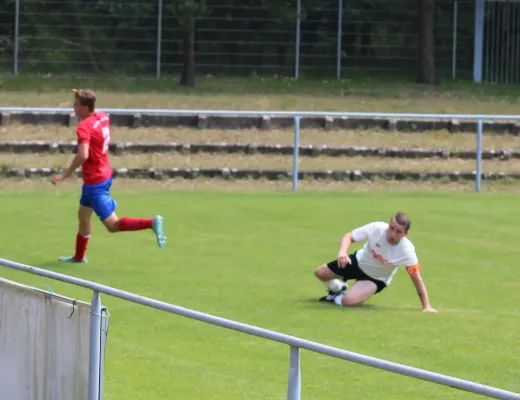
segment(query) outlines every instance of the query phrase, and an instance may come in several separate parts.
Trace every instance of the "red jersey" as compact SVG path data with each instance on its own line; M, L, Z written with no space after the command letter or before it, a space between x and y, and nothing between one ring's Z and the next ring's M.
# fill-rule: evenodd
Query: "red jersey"
M77 126L77 140L78 144L85 143L89 143L89 156L82 167L82 172L84 184L95 184L100 183L112 177L113 171L108 159L108 151L111 138L109 116L103 112L96 112L91 115L80 122Z

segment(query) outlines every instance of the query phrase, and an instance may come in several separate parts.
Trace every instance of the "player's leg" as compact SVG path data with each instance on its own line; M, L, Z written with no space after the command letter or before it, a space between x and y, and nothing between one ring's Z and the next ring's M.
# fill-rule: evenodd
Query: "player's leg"
M329 294L336 293L344 292L347 288L347 284L343 282L339 279L348 280L346 276L348 271L344 269L340 269L338 265L337 260L335 260L320 266L314 271L315 276L327 287Z
M352 279L356 279L359 272L359 270L356 252L348 255L352 263L347 265L343 268L340 268L337 259L330 262L319 267L315 270L315 276L327 287L329 296L336 293L343 293L348 288L347 281Z
M359 306L366 302L369 298L385 289L387 287L386 283L369 277L365 274L358 267L353 270L357 270L356 275L356 283L345 293L328 293L330 294L319 299L321 301L330 302L340 306L350 307Z
M105 195L97 198L95 202L94 210L108 231L112 233L128 231L135 231L151 229L155 234L158 246L162 248L166 243L166 237L163 230L163 216L157 215L152 218L139 218L127 217L119 218L115 212L118 203L109 196Z
M378 286L374 282L367 280L360 280L355 282L349 290L345 293L338 293L333 295L325 296L322 301L326 301L333 302L337 305L341 306L350 307L360 306L371 297L378 291Z
M58 261L67 262L74 262L85 263L87 262L86 253L87 248L89 239L91 234L92 226L91 218L93 210L89 207L82 204L87 204L82 197L82 201L80 203L78 214L78 220L79 224L78 231L76 237L76 243L75 252L73 256L65 256L59 257Z
M108 217L104 218L100 216L104 225L109 232L113 233L125 231L135 231L139 230L152 229L152 219L145 219L131 218L127 217L119 218L115 212L112 212Z
M162 248L166 245L166 237L163 230L163 216L157 215L150 219L148 218L140 218L126 217L118 218L115 212L114 212L102 221L108 231L114 233L128 231L136 231L149 229L153 230L154 234L155 234L158 246Z
M108 187L106 192L107 196L105 198L108 203L112 202L114 206L109 216L102 221L110 232L138 231L143 230L150 229L154 232L158 246L162 249L166 244L166 237L163 228L163 216L157 215L152 218L145 218L123 217L119 219L115 213L115 211L117 204L110 196L110 189L112 181L111 177L108 182Z

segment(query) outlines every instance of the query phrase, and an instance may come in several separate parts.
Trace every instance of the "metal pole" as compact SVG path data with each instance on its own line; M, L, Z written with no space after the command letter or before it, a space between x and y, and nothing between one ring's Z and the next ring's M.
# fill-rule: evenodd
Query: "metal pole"
M499 25L501 30L500 32L501 52L501 60L500 75L500 79L499 83L505 83L505 65L506 67L505 58L506 47L507 45L505 36L506 28L505 29L506 21L506 2L501 2L503 3L499 3L501 8L501 17L502 15L501 21Z
M456 78L457 56L457 38L458 16L458 0L454 0L453 11L453 31L452 54L452 79L455 80Z
M474 52L473 75L473 80L477 83L481 83L482 79L482 66L483 62L482 58L483 48L484 17L484 8L485 4L484 0L475 0L475 15L474 38Z
M484 33L485 50L484 59L484 64L485 78L484 78L486 82L490 82L490 73L491 63L490 65L491 48L493 43L490 34L491 30L490 29L486 29ZM485 22L487 28L491 27L490 26L489 22L492 21L492 10L493 10L490 6L488 2L485 2L485 16L486 14Z
M491 44L491 48L489 58L490 56L490 75L489 82L495 83L496 59L495 55L496 53L495 29L496 23L496 3L492 2L493 3L488 3L488 10L490 10L489 14L488 23L488 32L487 36Z
M342 44L342 32L343 10L343 0L338 0L338 17L337 40L337 56L336 79L337 81L341 80L341 66Z
M19 30L20 8L20 0L15 0L15 12L14 29L14 33L13 48L14 52L13 57L13 75L15 78L18 74L18 70L19 48Z
M288 386L288 391L287 400L301 400L301 380L300 357L300 349L297 347L291 346L290 351L290 366Z
M295 79L299 79L300 59L300 46L301 36L300 32L301 14L301 0L297 0L297 12L296 33L295 56L295 68L294 75Z
M300 116L294 116L294 139L293 162L293 176L292 187L293 191L298 191L298 179L299 171L298 173L299 153L299 146L300 124Z
M106 307L101 307L101 314L102 316L101 321L101 325L102 331L100 332L101 336L100 349L100 387L99 391L100 395L100 398L103 398L104 388L104 382L105 354L106 344L108 336L109 319Z
M92 296L90 322L89 365L88 399L89 400L101 400L100 385L101 348L101 328L102 310L100 296L98 291L94 291Z
M519 37L519 33L520 27L516 28L516 15L519 8L517 4L513 4L513 33L511 43L511 50L513 53L513 70L511 74L511 83L518 83L518 57L520 57L520 53L518 50ZM515 42L516 44L516 50L515 47Z
M500 11L501 3L497 2L494 2L495 6L496 4L495 11L496 16L495 21L495 46L496 44L495 53L495 72L494 83L499 83L500 81L500 38L501 16Z
M520 83L520 26L516 25L518 24L515 22L520 20L520 5L519 3L515 3L515 8L513 21L514 21L512 25L517 27L517 31L515 36L516 38L516 44L515 61L516 59L515 68L515 82L513 83ZM517 20L517 16L519 17Z
M162 45L161 47L162 41L162 22L163 18L162 16L163 4L163 0L158 0L157 23L157 28L156 51L156 79L160 79L161 75L161 67Z
M505 44L506 59L505 70L505 84L510 83L510 56L511 42L510 37L511 39L510 31L514 28L511 22L511 3L507 3L504 5L505 9L505 15L506 19L505 24L505 35L506 37L504 42Z
M477 126L477 149L476 172L476 192L480 192L481 188L481 175L482 153L482 146L483 124L483 120L479 118Z

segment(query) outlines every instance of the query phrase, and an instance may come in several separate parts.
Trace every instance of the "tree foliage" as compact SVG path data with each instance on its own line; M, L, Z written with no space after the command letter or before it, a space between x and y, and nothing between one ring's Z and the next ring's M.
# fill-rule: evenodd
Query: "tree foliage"
M156 68L158 0L21 0L20 29L20 72L58 73L154 75ZM290 75L294 72L297 15L295 0L163 0L161 69L164 75L186 75L186 56L192 39L194 63L198 74L267 74ZM416 77L420 61L419 35L420 27L417 2L406 0L344 0L342 31L342 65L345 70L354 69L388 71L405 71ZM338 0L302 0L300 62L301 74L331 78L335 76L338 20ZM438 69L447 70L451 68L452 18L452 0L437 0L434 31L435 63ZM471 0L459 0L458 59L459 70L470 70L472 55L473 4ZM14 0L4 0L0 5L0 67L8 72L12 64Z

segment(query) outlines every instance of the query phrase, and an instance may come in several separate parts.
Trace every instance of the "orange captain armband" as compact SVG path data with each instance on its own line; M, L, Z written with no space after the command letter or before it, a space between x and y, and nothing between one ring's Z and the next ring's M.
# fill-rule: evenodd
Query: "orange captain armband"
M413 275L419 272L420 270L420 265L418 262L417 264L410 266L406 267L406 269L409 275Z

